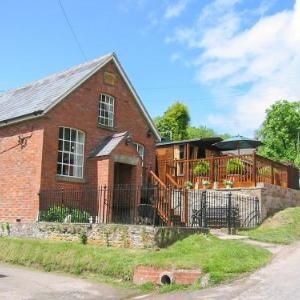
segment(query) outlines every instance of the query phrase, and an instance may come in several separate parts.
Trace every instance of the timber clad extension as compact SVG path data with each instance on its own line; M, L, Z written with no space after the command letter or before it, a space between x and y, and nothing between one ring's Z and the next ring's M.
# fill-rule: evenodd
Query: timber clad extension
M110 186L117 184L140 184L142 179L142 167L154 168L155 158L155 142L160 140L159 134L121 66L115 54L109 54L91 62L86 63L36 82L25 87L0 94L0 221L15 221L19 219L23 222L36 220L39 209L38 191L61 187L68 188ZM110 101L110 103L102 103L101 99Z
M156 144L156 152L158 176L164 184L174 186L178 188L185 186L187 182L191 184L195 187L203 188L203 182L207 182L205 188L217 187L222 188L226 186L226 182L230 182L233 187L254 187L259 183L264 183L276 185L286 188L299 189L299 169L290 163L282 163L268 159L259 155L252 149L246 150L247 154L224 153L213 144L222 140L218 137L213 137L169 142L164 142Z

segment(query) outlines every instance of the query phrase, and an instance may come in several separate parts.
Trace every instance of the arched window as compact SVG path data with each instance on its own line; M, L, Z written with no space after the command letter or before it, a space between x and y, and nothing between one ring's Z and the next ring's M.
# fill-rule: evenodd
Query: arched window
M83 178L84 151L85 136L84 132L73 128L64 127L60 127L59 130L58 153L57 168L57 174L63 176L79 178Z
M114 104L115 100L112 96L104 94L102 94L100 95L99 106L99 114L98 121L100 125L110 127L114 127Z

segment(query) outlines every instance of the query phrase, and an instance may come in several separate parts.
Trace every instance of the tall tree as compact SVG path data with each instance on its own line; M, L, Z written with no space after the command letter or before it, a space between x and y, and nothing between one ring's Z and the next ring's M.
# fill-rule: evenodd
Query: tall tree
M175 102L174 104L169 107L162 117L158 117L154 119L154 121L158 129L162 136L170 138L172 140L180 140L184 139L188 137L187 133L187 129L190 121L190 117L189 112L187 106L183 103L179 102Z
M300 124L300 102L289 102L284 99L273 104L266 112L266 118L258 132L258 137L263 141L263 145L258 152L270 158L283 161L291 161L300 166L299 146Z
M192 139L195 138L203 138L212 137L217 135L215 131L213 129L205 127L206 126L202 126L196 127L192 126L187 128L187 132L188 138Z

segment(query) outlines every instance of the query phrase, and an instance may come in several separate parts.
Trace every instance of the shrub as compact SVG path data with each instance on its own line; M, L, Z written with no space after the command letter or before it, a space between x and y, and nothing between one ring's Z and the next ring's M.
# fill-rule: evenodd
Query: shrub
M192 189L193 187L193 183L190 181L186 181L184 184L185 188L188 189Z
M238 158L232 158L227 162L226 171L229 174L241 174L245 169L245 167L242 161Z
M193 172L195 176L209 176L210 170L210 166L209 162L205 160L202 160L198 162L194 168Z
M87 244L87 234L85 232L81 232L83 233L80 233L79 237L81 244L85 244L83 245Z
M42 211L40 214L40 221L57 222L64 222L65 218L69 215L71 216L71 221L77 223L89 223L90 214L89 213L85 211L81 211L78 209L74 208L70 208L63 206L53 206L46 211Z

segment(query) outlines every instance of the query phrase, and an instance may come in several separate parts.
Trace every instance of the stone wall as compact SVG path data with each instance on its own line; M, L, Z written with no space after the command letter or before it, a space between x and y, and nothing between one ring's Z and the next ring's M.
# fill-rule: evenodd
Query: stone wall
M0 235L22 238L30 238L54 240L79 241L82 233L86 234L88 243L104 246L113 247L138 248L162 248L171 244L192 234L205 232L206 234L208 229L182 227L184 228L172 227L158 227L139 225L102 224L66 224L56 223L39 222L35 223L2 223L0 229Z
M230 190L233 193L238 193L258 197L259 201L260 201L261 219L262 220L273 213L286 208L291 207L300 206L300 190L291 189L287 188L283 188L275 185L263 183L258 183L257 187L249 188L234 188Z

